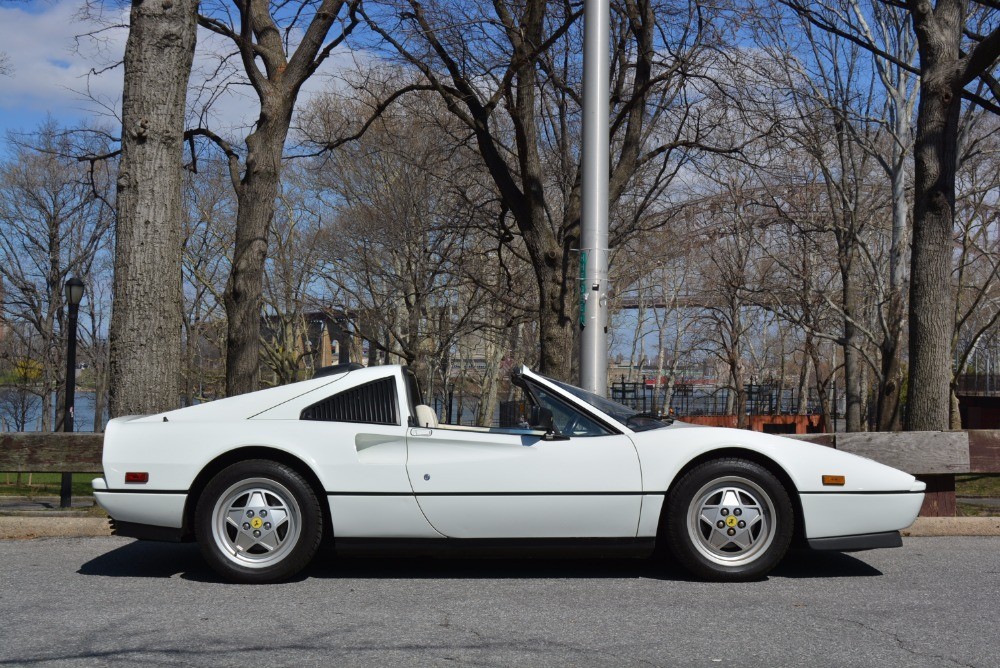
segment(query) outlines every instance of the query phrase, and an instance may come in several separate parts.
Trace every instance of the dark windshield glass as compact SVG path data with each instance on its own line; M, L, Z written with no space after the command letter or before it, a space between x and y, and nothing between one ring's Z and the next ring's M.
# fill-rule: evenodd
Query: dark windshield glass
M546 377L546 380L554 384L565 391L624 424L634 431L644 431L668 426L668 423L653 418L646 415L641 415L633 409L586 390Z

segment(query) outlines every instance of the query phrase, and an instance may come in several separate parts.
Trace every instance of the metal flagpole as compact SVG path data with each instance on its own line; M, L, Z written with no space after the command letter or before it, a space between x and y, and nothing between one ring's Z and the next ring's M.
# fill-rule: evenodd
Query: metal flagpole
M603 396L607 395L608 253L609 123L610 13L609 0L586 0L584 13L585 29L584 56L582 224L580 261L581 265L581 342L580 361L581 387Z

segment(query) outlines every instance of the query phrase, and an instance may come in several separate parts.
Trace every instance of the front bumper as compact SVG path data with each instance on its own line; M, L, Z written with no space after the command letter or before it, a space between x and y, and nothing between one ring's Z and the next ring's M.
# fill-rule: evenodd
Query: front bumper
M898 531L911 525L917 517L924 498L922 482L919 491L863 493L842 492L804 493L800 494L806 537L810 542L815 539L876 534Z

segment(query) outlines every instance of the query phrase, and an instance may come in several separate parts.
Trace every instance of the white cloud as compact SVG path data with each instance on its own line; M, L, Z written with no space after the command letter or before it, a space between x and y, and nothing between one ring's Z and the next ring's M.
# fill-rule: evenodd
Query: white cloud
M119 63L124 52L127 30L122 27L106 29L93 36L85 36L106 25L127 25L129 7L109 2L100 22L83 18L81 11L85 0L47 0L32 4L29 9L22 5L0 7L0 48L7 53L13 76L0 78L0 129L32 129L47 113L66 124L88 119L101 123L116 123L119 114L123 71ZM241 63L237 58L219 69L219 55L231 52L233 47L223 37L199 29L199 41L193 68L188 104L193 123L208 104L207 124L222 135L237 134L251 125L259 112L256 95L245 83ZM300 91L300 103L331 85L330 77L322 76L352 62L350 51L341 48ZM211 90L220 82L230 84L223 92Z
M77 117L99 117L104 104L116 110L121 91L121 68L116 68L97 76L88 76L92 69L104 68L118 59L123 51L126 34L124 30L111 30L101 34L98 41L77 37L99 28L98 24L82 20L79 11L83 4L82 0L52 0L32 4L29 9L22 5L0 7L0 42L9 59L12 75L0 79L0 112L9 128L12 121L50 114L58 118ZM120 16L106 15L105 20L120 20ZM97 102L86 97L87 90Z

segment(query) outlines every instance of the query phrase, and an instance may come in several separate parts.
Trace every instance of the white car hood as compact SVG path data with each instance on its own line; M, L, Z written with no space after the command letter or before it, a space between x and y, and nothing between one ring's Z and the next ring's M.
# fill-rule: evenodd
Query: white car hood
M688 461L703 453L726 448L742 448L763 454L783 468L791 478L800 492L863 492L886 491L922 491L925 486L910 474L863 457L822 445L759 432L727 428L707 427L687 429L694 426L675 423L669 427L632 434L632 438L640 452L644 450L652 454L662 448L684 449L686 455L680 458ZM836 488L822 485L822 474L846 475L847 485ZM683 437L676 432L684 430Z

